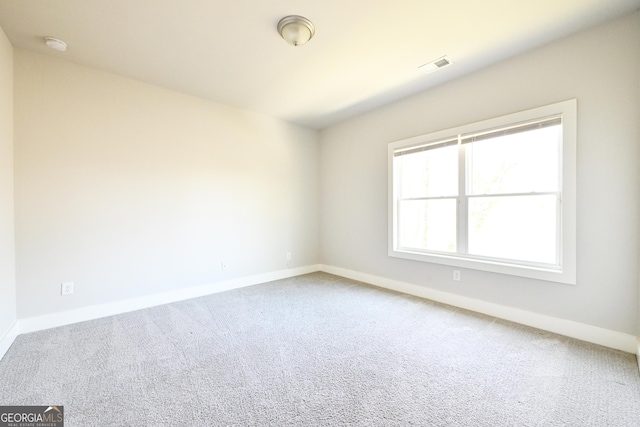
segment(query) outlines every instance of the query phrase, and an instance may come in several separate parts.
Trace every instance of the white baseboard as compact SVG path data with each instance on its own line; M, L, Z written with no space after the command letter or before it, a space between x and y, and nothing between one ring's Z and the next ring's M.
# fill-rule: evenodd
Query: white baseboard
M570 337L630 353L637 353L640 358L640 342L635 336L573 321L535 313L445 292L418 285L354 271L338 267L326 265L320 265L321 271L407 294L470 310L476 312L507 320Z
M0 340L0 360L20 333L27 333L137 310L184 300L310 273L317 271L322 271L377 286L481 313L578 339L631 353L636 353L640 370L640 337L567 320L539 314L432 289L422 286L328 265L312 265L303 267L238 278L220 282L114 302L45 315L19 319Z
M39 316L19 319L19 333L28 333L104 317L189 299L277 280L319 271L320 265L311 265L303 267L294 268L256 275L244 277L157 294L147 295L140 297L91 306Z
M0 360L2 359L19 334L19 325L17 320L0 339Z

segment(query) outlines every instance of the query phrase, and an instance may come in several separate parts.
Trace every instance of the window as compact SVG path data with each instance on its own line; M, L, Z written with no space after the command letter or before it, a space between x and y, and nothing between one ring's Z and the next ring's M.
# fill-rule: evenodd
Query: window
M389 144L389 256L398 257L566 283L575 284L575 174L576 152L576 99L430 134L395 142Z

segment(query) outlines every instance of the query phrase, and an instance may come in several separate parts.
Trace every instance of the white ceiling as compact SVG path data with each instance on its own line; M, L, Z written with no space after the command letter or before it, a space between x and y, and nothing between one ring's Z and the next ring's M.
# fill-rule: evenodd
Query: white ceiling
M320 129L362 112L455 78L485 66L582 29L638 9L639 0L270 0L0 0L0 25L14 46L63 58L69 61L129 77L214 101ZM308 17L316 25L316 36L306 45L294 48L281 39L275 29L279 19L292 13ZM422 74L417 67L447 54L455 64L428 75ZM43 36L53 36L66 41L70 48L64 54L45 47Z

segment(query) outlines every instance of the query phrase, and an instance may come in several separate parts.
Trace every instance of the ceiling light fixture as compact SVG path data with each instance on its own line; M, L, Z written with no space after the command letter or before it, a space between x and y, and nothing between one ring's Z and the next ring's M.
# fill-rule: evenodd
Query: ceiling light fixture
M67 49L67 44L63 41L59 39L52 37L45 37L45 41L46 45L53 49L61 52L65 52Z
M309 19L296 15L291 15L285 17L280 20L277 26L278 32L286 42L296 47L306 43L315 35L315 28L313 24Z

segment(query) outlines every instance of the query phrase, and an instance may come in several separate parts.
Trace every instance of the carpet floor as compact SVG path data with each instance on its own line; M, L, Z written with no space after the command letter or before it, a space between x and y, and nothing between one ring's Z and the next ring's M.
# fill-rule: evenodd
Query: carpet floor
M635 356L558 335L377 288L323 273L316 273L19 336L0 363L0 405L64 405L65 426L374 426L640 426L640 378Z

